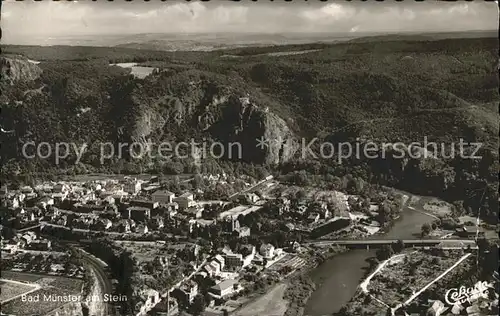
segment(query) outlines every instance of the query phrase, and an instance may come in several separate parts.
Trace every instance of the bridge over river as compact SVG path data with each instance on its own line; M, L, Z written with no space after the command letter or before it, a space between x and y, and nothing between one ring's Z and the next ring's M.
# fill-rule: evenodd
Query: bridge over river
M439 247L445 249L460 249L465 248L478 249L475 240L469 239L403 239L404 246L407 247L419 248L432 247ZM397 243L398 239L375 239L353 240L343 240L323 239L321 240L312 241L304 243L307 245L326 246L335 245L344 246L351 249L362 248L370 249L371 248L377 248L386 245L391 245Z

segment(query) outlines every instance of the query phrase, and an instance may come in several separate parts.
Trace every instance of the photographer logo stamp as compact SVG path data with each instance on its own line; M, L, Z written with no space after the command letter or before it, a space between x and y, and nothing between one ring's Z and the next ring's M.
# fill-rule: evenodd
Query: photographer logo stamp
M448 290L445 295L445 302L450 305L460 305L466 303L466 302L471 303L481 298L487 298L489 291L489 289L493 287L491 284L485 281L481 281L476 283L473 287L468 287L462 286L459 288L452 288Z

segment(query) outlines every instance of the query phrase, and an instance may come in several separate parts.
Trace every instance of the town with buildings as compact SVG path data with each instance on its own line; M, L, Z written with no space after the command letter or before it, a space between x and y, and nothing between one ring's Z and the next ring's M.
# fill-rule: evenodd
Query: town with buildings
M178 179L163 180L157 176L141 177L126 176L84 181L50 181L14 188L2 187L3 215L2 220L2 265L17 281L31 275L55 277L82 285L93 281L96 293L122 296L128 299L107 302L108 314L112 311L118 315L176 315L180 313L221 315L236 310L270 285L278 283L306 268L328 252L342 251L340 247L318 247L340 238L361 238L379 233L383 224L382 210L402 206L409 198L403 194L381 193L372 200L336 191L309 191L282 183L270 176L260 179L247 178L242 186L215 199L213 193L203 192L219 185L231 186L236 180L224 174L212 175L188 176L181 187ZM4 309L16 311L23 296L15 292L2 301ZM461 226L449 234L465 239L479 233L475 227ZM128 285L123 284L123 267L117 268L116 261L129 263ZM50 306L55 311L65 307L62 303ZM133 292L124 296L126 286L133 287ZM88 304L87 309L95 309L97 305ZM54 287L56 292L62 289Z
M261 237L268 233L262 227L264 221L257 221L255 214L275 212L275 216L291 213L290 200L284 197L277 199L266 196L278 183L270 175L261 180L249 179L244 189L219 200L206 200L202 190L182 190L176 194L167 189L167 184L153 176L143 181L132 177L123 177L119 180L66 181L46 182L31 186L27 185L14 188L2 187L2 199L4 215L2 219L2 265L13 273L45 275L85 281L86 270L99 269L115 280L111 291L116 291L118 280L106 263L94 255L88 244L90 240L102 239L111 242L116 247L129 250L140 273L159 276L136 295L137 303L131 308L136 315L157 314L170 310L168 315L172 315L181 308L190 312L196 305L195 299L202 294L211 300L206 305L220 311L230 297L247 296L267 278L281 279L307 263L300 253L301 248L297 237L277 238L270 236L268 242L262 242ZM294 215L294 224L288 223L283 227L288 235L298 226L305 232L327 223L331 216L324 205L315 212L307 211L305 200L300 202ZM229 184L226 174L199 176L206 185ZM95 262L90 266L75 253L75 246ZM20 296L14 295L1 303L7 308L19 302Z

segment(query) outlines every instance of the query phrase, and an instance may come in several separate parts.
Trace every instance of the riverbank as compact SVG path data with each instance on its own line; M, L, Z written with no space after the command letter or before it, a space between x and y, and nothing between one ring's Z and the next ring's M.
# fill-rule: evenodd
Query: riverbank
M352 250L333 257L310 272L310 276L316 286L307 303L303 314L309 316L317 316L330 315L339 312L358 292L360 283L373 271L373 266L371 262L376 253L374 250ZM425 200L414 198L410 195L409 203L404 207L399 218L394 220L392 224L372 237L383 236L390 239L409 239L418 238L421 233L421 228L423 224L430 224L436 219L428 215L420 212L416 212L407 206L412 206L418 209L421 209Z
M288 305L284 316L302 316L304 313L305 306L310 297L312 293L316 287L314 283L307 273L303 273L290 281L284 296L288 303Z
M287 290L285 294L285 298L288 302L288 306L284 316L302 316L304 313L306 305L316 287L316 285L310 275L312 271L332 258L347 252L348 248L336 246L337 247L331 247L321 252L317 252L309 261L311 264L308 269L304 269L298 273L289 280Z
M311 271L332 258L348 251L346 247L332 246L328 248L324 247L318 248L313 247L308 249L303 249L304 257L307 261L305 265L289 275L279 283L272 285L260 295L250 299L242 306L231 312L231 315L236 316L270 315L277 316L302 316L304 313L305 306L316 286L310 276Z

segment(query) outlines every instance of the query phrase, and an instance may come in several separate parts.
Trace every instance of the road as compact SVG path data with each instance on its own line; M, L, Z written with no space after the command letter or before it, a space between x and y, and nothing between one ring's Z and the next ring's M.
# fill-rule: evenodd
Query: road
M39 224L29 227L18 230L17 229L17 233L23 233L21 232L32 230L41 226L40 222Z

